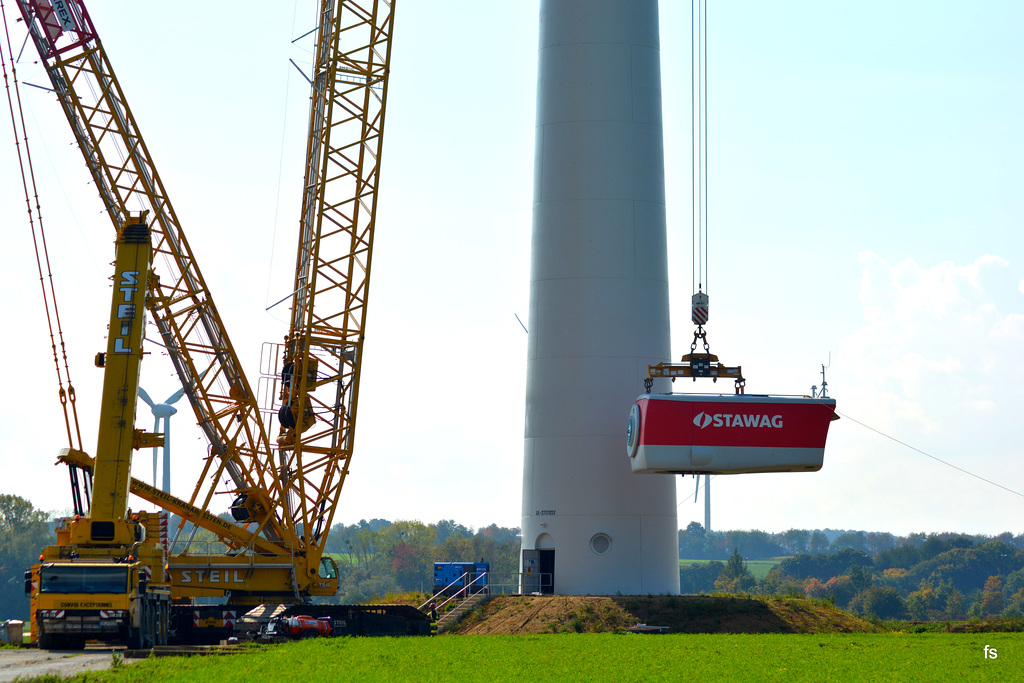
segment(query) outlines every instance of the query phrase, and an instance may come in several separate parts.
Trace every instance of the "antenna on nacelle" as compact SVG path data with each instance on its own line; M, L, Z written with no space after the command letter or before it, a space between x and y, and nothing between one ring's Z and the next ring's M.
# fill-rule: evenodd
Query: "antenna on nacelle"
M812 398L828 398L827 391L826 371L831 365L831 352L829 352L829 359L828 364L821 364L821 377L822 375L821 390L819 394L817 385L812 385L811 390L811 394Z

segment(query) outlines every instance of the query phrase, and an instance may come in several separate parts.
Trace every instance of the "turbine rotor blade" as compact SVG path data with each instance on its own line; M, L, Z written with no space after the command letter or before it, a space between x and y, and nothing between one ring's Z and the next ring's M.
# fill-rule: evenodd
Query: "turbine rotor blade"
M168 398L164 403L169 405L174 403L178 401L183 396L186 388L182 387Z

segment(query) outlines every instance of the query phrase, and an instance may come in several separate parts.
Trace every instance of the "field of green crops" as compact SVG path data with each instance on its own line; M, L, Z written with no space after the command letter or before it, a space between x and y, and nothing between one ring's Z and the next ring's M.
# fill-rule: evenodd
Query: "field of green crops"
M780 563L782 559L774 559L770 560L745 560L746 567L757 580L762 580L772 568ZM684 560L679 561L681 566L696 564L703 564L709 562L706 560Z
M88 674L88 681L150 681L196 683L282 681L440 681L668 681L693 680L792 681L930 681L1021 680L1024 669L1024 638L1019 634L888 634L790 635L685 635L575 634L528 636L443 636L431 638L350 638L290 643L234 655L149 659L108 672ZM996 658L985 658L984 646L995 648Z

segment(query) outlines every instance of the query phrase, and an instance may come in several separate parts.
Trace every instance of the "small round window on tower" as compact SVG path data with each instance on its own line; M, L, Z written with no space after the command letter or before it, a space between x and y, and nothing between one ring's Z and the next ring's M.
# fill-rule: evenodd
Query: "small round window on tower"
M608 552L611 546L611 539L607 534L599 533L593 536L590 541L590 546L593 551L598 554L604 554Z

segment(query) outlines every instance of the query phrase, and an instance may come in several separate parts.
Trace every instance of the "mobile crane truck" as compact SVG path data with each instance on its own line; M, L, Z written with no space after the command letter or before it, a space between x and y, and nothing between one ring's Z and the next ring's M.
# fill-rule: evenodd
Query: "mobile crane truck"
M139 327L112 317L106 374L124 360L126 373L103 390L104 407L97 458L75 447L62 450L59 460L70 467L76 518L66 522L25 581L32 598L32 636L44 647L79 645L86 636L144 646L171 638L179 642L213 642L243 631L242 616L261 605L291 605L281 616L331 617L331 636L429 634L429 617L407 605L310 605L313 598L337 595L339 578L336 564L324 550L353 454L386 98L394 0L320 0L317 18L302 210L290 325L284 345L270 345L271 405L262 406L246 376L83 0L17 0L18 7L119 239L137 220L127 207L146 209L153 271L146 275L147 257L129 269L138 281L139 300L116 300L112 316L132 314ZM140 357L135 338L120 335L121 329L139 333L145 304L210 447L203 473L186 501L130 476L130 449L160 445L161 437L132 429ZM156 515L127 511L127 492L180 518L166 551L150 534ZM192 546L192 533L201 527L221 540L205 552ZM231 495L231 521L220 518L209 509L219 493ZM269 434L274 419L279 423L276 441ZM84 497L76 476L86 473ZM120 269L114 297L122 295ZM82 500L93 500L88 516Z
M26 590L31 600L31 637L44 648L79 649L89 637L118 640L139 648L167 643L172 590L166 571L167 562L165 548L157 543L159 516L143 512L132 513L127 507L132 449L161 444L162 437L133 429L145 322L145 301L151 258L150 231L143 216L121 229L116 240L115 273L106 353L97 354L97 365L104 368L102 398L90 512L67 520L57 530L57 544L44 549L37 564L26 572Z

